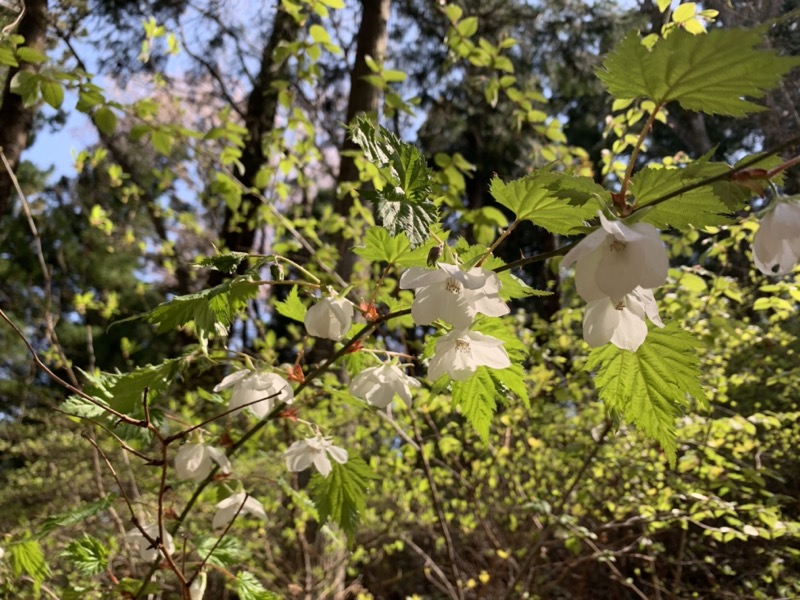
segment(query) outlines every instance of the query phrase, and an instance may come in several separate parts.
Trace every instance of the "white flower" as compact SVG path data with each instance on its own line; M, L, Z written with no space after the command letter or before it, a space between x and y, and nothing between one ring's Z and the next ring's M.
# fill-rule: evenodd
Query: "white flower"
M313 463L316 468L323 477L327 477L333 469L328 455L341 465L348 461L348 454L346 450L333 445L329 438L318 436L294 442L283 455L286 461L288 471L299 472L305 470Z
M496 369L506 368L511 366L509 358L503 347L503 342L496 338L476 332L463 329L455 329L437 340L434 355L429 365L428 374L429 378L434 381L438 379L446 372L453 380L460 381L466 380L476 371L479 366L486 366Z
M147 561L153 561L160 555L160 550L150 547L153 546L138 528L134 528L126 533L126 537L130 543L136 546L142 560ZM164 539L160 541L170 555L175 551L173 538L165 529L164 534ZM152 524L143 528L146 533L151 538L156 540L159 536L159 528L158 524Z
M397 365L385 364L378 367L369 368L356 375L350 384L349 389L352 395L363 399L379 408L386 408L397 394L407 405L411 405L411 396L410 387L420 387L420 382L404 373Z
M190 591L190 600L203 600L203 599L207 585L207 573L204 571L200 571L190 586L189 593Z
M175 460L175 466L178 477L185 480L191 480L197 482L204 480L210 473L215 462L219 465L222 473L226 474L230 473L231 464L225 453L213 447L200 444L184 444L177 453Z
M791 199L778 202L762 219L753 243L753 253L756 266L763 273L769 275L784 275L792 271L800 258L800 199Z
M664 326L659 316L652 290L637 287L617 302L608 297L598 298L588 303L584 316L583 329L584 340L592 347L602 346L609 342L622 349L636 351L646 338L647 334L646 316L658 327Z
M291 405L294 395L293 390L288 382L277 374L266 372L257 372L246 370L241 370L228 375L214 389L215 393L230 387L233 388L229 405L230 410L252 403L246 407L247 411L258 418L263 418L269 414L278 403L283 402ZM260 399L264 400L260 402L255 402Z
M400 289L416 289L415 298L412 308L412 318L417 325L429 325L439 318L457 328L466 328L471 324L476 314L480 313L490 316L501 316L509 313L509 307L500 297L501 282L495 273L478 267L463 272L457 265L439 264L438 269L412 268L405 271L400 279Z
M637 287L649 289L656 288L665 282L669 265L668 254L656 228L647 223L638 223L628 226L620 221L609 221L599 212L601 227L587 236L565 255L561 264L565 269L576 262L576 286L579 295L588 302L604 297L621 298L630 293Z
M267 517L262 504L254 498L243 492L239 492L219 502L216 506L217 511L213 519L212 524L213 529L227 526L234 518L237 514L241 515L247 513L266 519Z
M308 334L314 337L336 340L341 340L347 333L352 323L354 312L353 306L348 300L323 297L305 313L304 323Z

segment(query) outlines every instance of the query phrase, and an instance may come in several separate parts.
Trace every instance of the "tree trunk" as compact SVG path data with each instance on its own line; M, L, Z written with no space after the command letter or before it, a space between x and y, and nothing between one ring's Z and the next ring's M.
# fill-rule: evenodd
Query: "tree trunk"
M350 88L346 118L348 125L360 113L378 113L381 91L364 78L372 73L366 62L366 56L372 57L378 64L382 64L385 57L388 35L388 22L392 0L362 0L363 11L357 38L357 44L355 62L351 75ZM357 145L347 136L342 144L340 169L337 182L337 188L343 183L358 181L358 171L353 157L345 155L348 151L357 150ZM348 281L352 273L355 260L355 256L350 248L352 241L342 237L339 242L340 261L337 270L344 280ZM335 205L336 213L347 219L353 203L351 196L348 194L336 200Z
M20 66L9 68L2 94L2 104L0 108L0 146L13 170L17 170L22 152L26 149L36 109L24 107L22 97L11 92L11 81L18 72L28 70L33 71L39 68L35 65L20 62ZM25 5L25 13L21 19L17 33L25 38L25 45L41 52L45 52L47 27L47 0L26 0ZM13 186L10 174L3 167L0 171L0 215L4 214L10 209Z

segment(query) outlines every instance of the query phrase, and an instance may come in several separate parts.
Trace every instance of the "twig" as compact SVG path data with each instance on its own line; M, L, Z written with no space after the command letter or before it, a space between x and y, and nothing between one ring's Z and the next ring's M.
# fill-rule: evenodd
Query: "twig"
M187 580L187 585L191 585L192 583L200 573L209 559L230 529L237 518L243 509L249 497L249 493L245 493L245 497L233 516L210 550L201 562L193 576Z

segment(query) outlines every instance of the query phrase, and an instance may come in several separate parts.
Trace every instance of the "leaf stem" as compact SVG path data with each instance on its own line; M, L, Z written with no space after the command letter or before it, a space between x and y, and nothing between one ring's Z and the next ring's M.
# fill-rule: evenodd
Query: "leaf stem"
M475 267L480 267L488 258L521 222L519 219L515 219L495 241L481 258L475 265Z
M643 144L647 136L650 132L654 124L657 115L663 106L663 102L655 106L638 137L627 166L625 176L619 194L619 201L624 207L628 187L635 167L636 160L639 154ZM621 216L628 216L624 214Z

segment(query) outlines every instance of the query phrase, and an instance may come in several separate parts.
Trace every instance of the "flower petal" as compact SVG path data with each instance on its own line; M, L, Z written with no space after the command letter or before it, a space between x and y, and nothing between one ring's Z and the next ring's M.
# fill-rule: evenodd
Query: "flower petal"
M583 330L583 336L585 341L592 347L598 347L607 344L611 339L615 330L619 323L621 311L616 309L610 298L606 297L592 301L588 304L584 313Z

